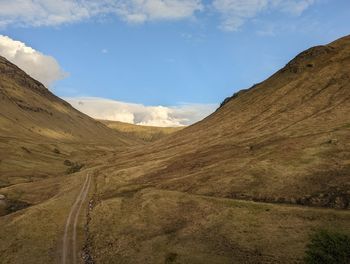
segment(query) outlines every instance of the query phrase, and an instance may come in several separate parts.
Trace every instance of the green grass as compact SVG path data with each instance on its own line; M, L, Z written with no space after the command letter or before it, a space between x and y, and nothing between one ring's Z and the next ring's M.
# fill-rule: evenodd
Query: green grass
M350 263L350 238L348 235L337 232L331 232L324 230L320 230L312 235L310 243L307 246L305 261L306 264L346 264Z

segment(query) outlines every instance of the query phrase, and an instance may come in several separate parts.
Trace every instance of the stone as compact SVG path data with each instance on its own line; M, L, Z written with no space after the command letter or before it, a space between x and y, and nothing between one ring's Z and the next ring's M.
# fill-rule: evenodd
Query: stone
M343 197L336 197L335 201L334 202L334 206L335 208L344 209L346 208L348 203L347 202L345 198Z

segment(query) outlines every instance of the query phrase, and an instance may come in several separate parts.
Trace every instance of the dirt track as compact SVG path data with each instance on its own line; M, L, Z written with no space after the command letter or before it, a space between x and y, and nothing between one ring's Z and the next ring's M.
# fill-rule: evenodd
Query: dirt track
M65 225L64 233L63 237L62 256L62 264L71 263L77 263L77 251L76 253L77 243L76 239L77 235L77 229L80 212L85 201L89 190L91 179L90 175L88 172L82 188L73 205L72 206ZM72 236L69 238L69 234Z

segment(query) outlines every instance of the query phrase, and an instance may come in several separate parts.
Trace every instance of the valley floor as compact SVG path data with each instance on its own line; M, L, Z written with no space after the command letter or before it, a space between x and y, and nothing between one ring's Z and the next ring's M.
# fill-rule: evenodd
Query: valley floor
M7 263L73 263L73 250L69 250L66 262L62 258L62 244L66 222L72 206L76 200L86 179L87 173L91 174L91 184L77 224L77 249L78 263L145 263L301 263L306 245L309 240L309 235L319 228L348 232L350 228L350 211L279 204L258 203L250 201L237 200L162 189L145 184L136 184L129 180L131 171L137 175L137 166L119 170L112 166L98 165L99 159L108 160L113 158L114 153L106 152L101 157L94 160L94 164L88 164L81 172L67 175L63 174L33 182L27 182L0 189L4 193L9 196L16 194L23 200L33 203L28 208L0 217L0 237L5 239L0 240L0 263ZM39 196L42 201L34 203Z

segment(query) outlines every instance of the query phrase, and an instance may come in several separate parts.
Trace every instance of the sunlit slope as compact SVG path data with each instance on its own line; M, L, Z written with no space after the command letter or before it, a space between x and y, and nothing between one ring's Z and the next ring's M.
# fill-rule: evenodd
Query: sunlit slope
M265 81L245 91L241 91L225 101L221 108L202 121L154 143L124 152L115 152L99 170L95 177L95 201L90 216L87 246L96 263L226 263L302 263L310 234L321 228L350 234L350 215L348 210L337 210L329 208L348 209L350 198L350 37L345 37L325 46L314 47L300 54L282 69Z
M350 38L346 37L326 46L313 48L301 54L284 68L264 82L227 100L223 106L203 121L149 144L127 148L115 148L113 144L103 145L78 143L62 144L36 144L37 140L28 139L20 141L24 148L15 148L14 155L19 162L31 158L32 162L56 158L60 162L26 169L30 174L18 178L16 168L29 165L25 163L4 163L13 165L9 179L23 182L5 182L0 192L13 202L27 202L26 207L0 217L0 237L7 238L0 241L1 261L5 263L62 263L62 239L69 211L82 187L86 175L90 173L92 180L85 209L78 220L78 256L88 256L89 263L257 263L302 263L309 236L319 228L350 234L350 211L324 207L349 208L350 129L349 100ZM82 170L74 174L64 175L64 158L84 163ZM35 158L41 151L53 153ZM29 131L31 138L36 139L39 134ZM6 138L3 144L12 144L11 138ZM49 170L56 171L57 177L51 177ZM304 205L321 206L315 209ZM58 129L65 128L61 123Z
M303 52L267 80L249 89L238 93L226 100L224 105L213 114L202 121L158 142L149 148L143 149L138 164L152 157L155 165L147 168L133 180L137 183L145 183L162 188L212 196L276 202L294 203L321 206L345 208L349 206L350 190L350 37L347 36L328 45L315 47Z
M30 182L34 182L59 175L65 175L70 166L64 164L64 160L86 164L90 158L102 155L106 149L120 149L137 143L135 141L107 127L101 123L81 113L53 94L44 86L4 58L0 57L0 188ZM20 195L15 199L21 199Z
M40 83L33 79L20 69L5 59L0 56L0 136L7 136L21 138L44 138L62 141L107 142L112 142L121 145L125 145L128 140L116 132L109 129L102 124L74 109L67 103L54 95L45 87Z
M133 138L139 140L147 142L153 142L157 140L167 136L175 132L182 130L185 127L161 127L147 126L135 125L116 121L98 120L108 127L117 131L123 134L129 138Z

